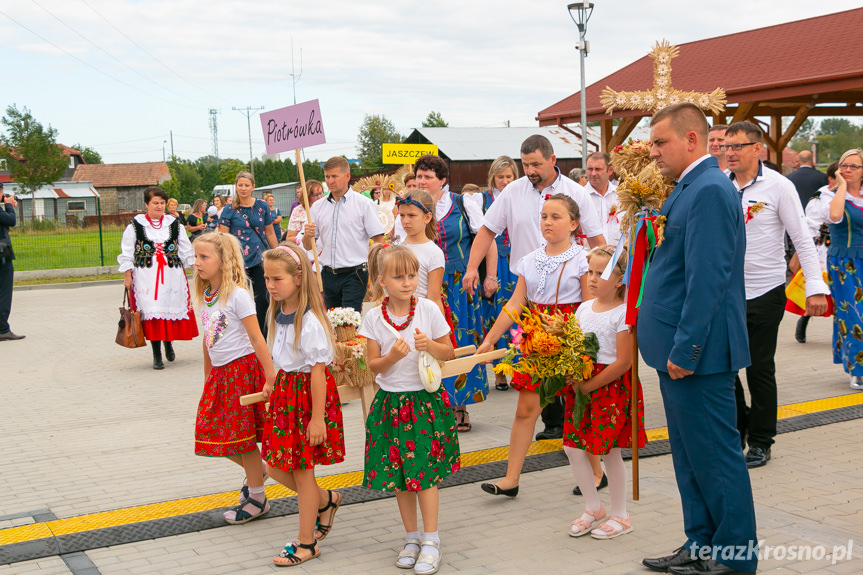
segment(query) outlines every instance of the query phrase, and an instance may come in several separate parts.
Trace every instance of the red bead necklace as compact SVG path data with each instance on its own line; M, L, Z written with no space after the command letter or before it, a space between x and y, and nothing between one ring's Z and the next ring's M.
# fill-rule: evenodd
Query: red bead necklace
M401 324L394 324L388 313L387 308L389 297L384 297L381 308L383 319L398 331L401 331L409 326L415 314L417 299L415 296L411 296L409 311L409 313L405 321Z
M158 221L158 224L152 220L149 216L150 215L145 215L146 218L150 224L153 229L161 229L164 220L164 216L160 217Z

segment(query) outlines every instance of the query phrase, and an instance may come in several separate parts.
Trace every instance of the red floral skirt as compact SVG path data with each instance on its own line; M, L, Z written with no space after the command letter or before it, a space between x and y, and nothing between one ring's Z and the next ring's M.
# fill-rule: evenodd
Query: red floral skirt
M286 471L310 469L317 465L326 465L343 462L344 458L344 431L341 406L336 384L330 372L326 370L326 390L324 414L326 433L324 441L315 447L311 445L306 436L312 413L311 373L287 372L280 370L277 376L264 429L262 448L263 459L273 467Z
M575 447L596 455L604 455L614 448L632 448L631 393L631 372L627 371L623 376L605 386L591 392L588 405L580 422L573 421L574 391L571 386L566 386L562 393L565 399L565 413L563 437L564 446ZM644 408L642 390L640 382L637 387L638 399L638 447L643 448L647 442L644 426ZM594 377L605 369L606 365L596 363L593 373Z
M170 341L189 340L193 339L199 335L198 325L193 310L190 305L186 318L179 320L155 319L142 320L142 325L144 333L145 339L149 341ZM136 309L134 294L134 290L129 290L129 304L132 309Z
M533 382L531 375L515 373L511 379L510 386L519 391L524 390L537 392L541 381ZM535 304L542 313L551 313L558 310L566 314L575 313L581 302L576 303L564 304L553 305L555 304Z
M195 455L226 457L254 451L262 438L265 418L264 404L260 402L247 406L240 406L239 396L260 392L265 382L263 370L255 354L250 354L221 366L213 367L205 384L204 391L198 406L195 430Z
M449 335L454 350L459 347L456 340L455 334L456 332L453 321L453 313L448 303L446 296L443 293L441 296L442 305L444 310L444 317L450 330Z

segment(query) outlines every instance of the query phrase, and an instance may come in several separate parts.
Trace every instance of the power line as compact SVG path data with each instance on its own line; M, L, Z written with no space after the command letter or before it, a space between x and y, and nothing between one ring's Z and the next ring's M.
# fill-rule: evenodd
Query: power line
M140 72L101 47L40 4L35 0L30 1L64 26L76 34L81 38L112 59L125 67L143 79L148 81L160 88L167 90L175 95L200 105L204 104L186 96L152 79L145 76Z
M192 108L192 106L175 102L162 97L151 94L108 73L92 65L46 38L12 17L8 14L0 10L0 14L43 41L69 56L84 65L114 81L143 94L149 97L161 100L177 106Z
M127 35L103 15L94 8L85 0L79 0L121 35L157 63L192 87L212 98L218 99L227 104L229 102L216 94L211 93L194 84L178 72L164 63Z
M258 112L260 110L264 110L264 106L254 108L250 106L246 106L245 108L232 107L232 109L240 112L247 117L249 141L250 165L251 172L254 177L254 166L252 148L250 121L251 116Z

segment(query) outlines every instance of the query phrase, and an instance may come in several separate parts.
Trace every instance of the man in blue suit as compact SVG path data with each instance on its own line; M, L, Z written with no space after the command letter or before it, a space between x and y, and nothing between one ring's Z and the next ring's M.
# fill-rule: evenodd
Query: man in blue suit
M742 209L736 190L707 151L708 122L699 107L684 103L666 107L651 118L651 154L663 175L678 182L660 211L666 218L664 242L656 249L647 276L637 324L642 357L659 375L676 478L682 501L686 543L670 556L642 560L651 569L685 575L754 572L757 566L757 538L751 486L736 427L735 372L749 364L744 283L745 234Z

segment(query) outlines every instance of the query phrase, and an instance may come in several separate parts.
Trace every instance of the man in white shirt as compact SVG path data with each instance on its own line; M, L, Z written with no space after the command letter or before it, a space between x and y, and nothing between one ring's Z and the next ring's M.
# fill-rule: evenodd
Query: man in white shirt
M580 224L590 247L605 245L601 222L593 215L585 189L562 174L556 166L556 158L550 141L542 135L534 135L527 138L521 146L522 165L525 175L507 185L485 214L484 224L475 237L462 284L469 293L474 294L479 281L478 266L488 252L496 236L507 230L511 241L510 263L513 270L521 258L543 245L540 224L541 209L546 199L558 193L563 193L573 198L579 206L581 217ZM546 430L537 435L538 439L562 438L563 418L563 406L554 402L544 409L541 416Z
M771 457L770 449L776 433L777 409L777 389L774 358L779 326L784 314L786 270L784 236L787 231L796 249L806 282L806 315L819 316L826 312L829 289L823 280L815 244L810 234L795 187L788 179L773 170L765 169L759 159L763 147L761 129L751 121L733 123L727 128L723 145L731 180L740 193L746 232L746 249L744 269L747 319L751 364L746 370L752 405L747 407L740 378L736 380L738 426L742 441L751 447L745 457L749 468L764 466Z
M305 224L302 242L306 250L312 249L311 239L315 237L319 242L324 301L327 308L350 307L360 312L368 283L368 251L369 239L379 242L383 241L384 231L377 214L377 208L373 201L349 188L350 176L350 166L343 157L332 157L324 165L325 180L330 191L329 196L311 205L311 223Z
M592 217L601 222L603 235L606 241L611 244L616 244L621 234L619 216L617 210L617 199L616 186L610 180L613 171L609 154L602 152L596 152L587 157L587 172L588 182L584 189L588 192L589 208L592 212Z
M720 169L724 171L728 168L727 167L725 155L725 151L721 147L725 140L725 132L728 126L724 124L716 124L710 128L708 135L708 150L709 154L717 159Z

